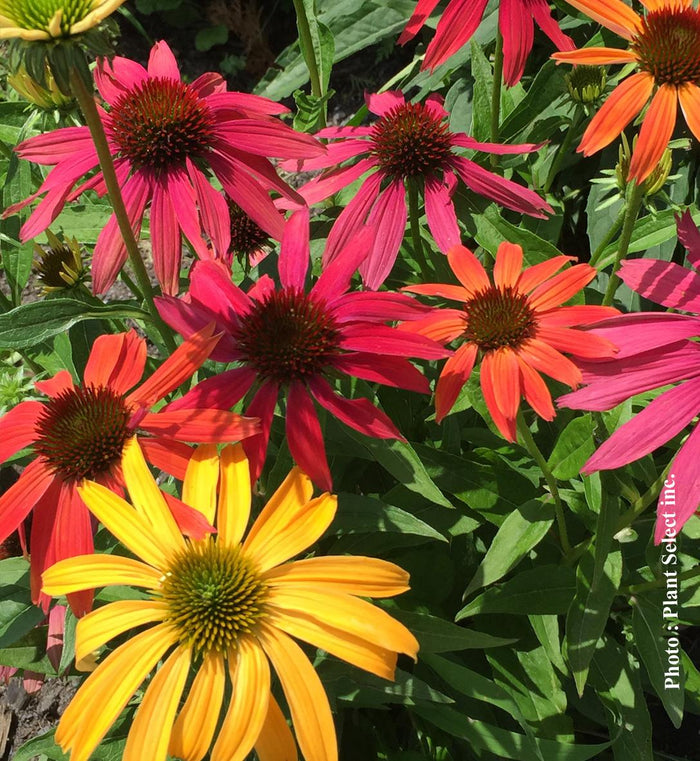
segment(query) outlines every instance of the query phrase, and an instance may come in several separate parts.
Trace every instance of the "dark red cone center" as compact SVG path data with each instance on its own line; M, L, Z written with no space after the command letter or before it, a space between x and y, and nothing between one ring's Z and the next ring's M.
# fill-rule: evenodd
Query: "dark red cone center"
M477 344L482 350L486 352L505 347L518 348L527 339L533 336L537 325L535 315L529 304L527 295L518 293L509 287L503 289L492 287L475 294L466 304L467 324L463 336L468 342Z
M642 31L632 39L631 48L639 58L641 68L653 75L657 85L669 84L678 85L686 83L700 85L700 11L693 8L664 8L657 11L650 12L642 19Z

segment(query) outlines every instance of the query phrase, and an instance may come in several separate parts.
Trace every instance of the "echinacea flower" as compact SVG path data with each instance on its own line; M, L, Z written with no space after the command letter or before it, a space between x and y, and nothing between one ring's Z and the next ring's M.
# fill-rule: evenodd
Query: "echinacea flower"
M119 489L122 480L119 462L127 440L138 432L150 462L176 476L183 477L191 450L184 442L227 442L251 435L260 430L257 422L232 413L209 409L150 412L154 405L190 377L208 357L218 340L209 324L182 344L150 377L134 389L143 376L146 360L146 342L134 332L100 336L93 345L84 372L83 385L75 385L68 371L63 370L50 379L34 384L49 399L45 401L23 401L0 419L0 463L27 446L32 448L34 457L16 482L0 498L0 542L13 533L33 510L30 540L32 597L37 604L47 605L48 598L40 596L40 573L56 560L93 551L93 531L88 512L78 495L77 486L85 477ZM77 614L89 609L91 596L83 592L70 600Z
M448 262L461 285L435 284L408 286L403 290L462 302L462 309L442 309L427 317L402 324L401 330L420 333L443 342L456 342L455 354L445 363L436 387L436 418L439 423L450 411L477 361L481 360L480 383L485 402L496 426L508 441L516 441L516 416L523 396L540 417L551 421L555 415L552 399L541 372L574 388L581 382L581 371L562 352L579 357L613 356L616 349L609 341L576 328L620 313L615 308L599 306L560 306L578 293L597 275L595 269L586 264L575 265L555 275L572 257L558 256L522 270L523 252L519 245L504 242L498 247L492 282L476 256L462 245L448 251Z
M150 231L156 275L164 293L178 293L182 234L200 257L209 257L208 237L217 251L226 250L221 240L229 234L229 211L222 194L211 185L208 170L218 179L229 197L273 237L280 237L284 222L268 194L271 189L299 203L299 196L280 179L267 157L306 158L325 153L325 148L308 135L299 134L273 116L288 109L263 97L227 91L221 75L207 72L190 84L182 82L175 58L165 42L158 42L152 48L147 68L121 56L99 62L94 73L98 90L110 108L102 117L129 218L138 237L146 208L150 204ZM20 231L22 241L34 237L52 222L66 203L92 188L102 196L106 191L101 171L76 188L78 180L99 165L88 127L68 127L25 140L15 149L22 158L53 167L38 192L4 212L13 213L40 195L46 194ZM111 217L98 239L93 253L92 276L94 293L105 293L128 257L115 217Z
M389 418L366 399L348 399L336 393L331 383L340 373L426 394L430 388L425 378L406 358L436 359L451 353L423 336L410 336L385 323L396 320L409 320L425 314L425 307L406 295L392 293L348 292L352 276L368 253L374 233L366 228L353 237L307 292L305 282L310 259L308 209L295 212L286 225L278 263L280 287L264 275L246 293L231 282L230 272L218 261L199 261L191 276L190 292L182 299L167 297L156 299L162 319L185 337L213 319L223 336L211 359L239 365L204 381L169 408L182 410L189 406L219 406L228 410L254 388L246 414L260 418L262 433L244 443L255 480L261 473L277 398L282 392L286 397L285 429L290 452L301 468L322 488L331 489L331 478L314 400L344 423L369 437L404 439Z
M390 273L403 239L407 220L406 183L418 183L424 195L428 226L439 248L444 252L461 240L452 197L459 178L471 190L507 208L538 217L552 211L551 207L533 191L495 174L454 151L466 149L502 154L517 154L536 150L538 145L503 145L478 142L464 133L451 132L440 95L430 95L423 104L406 102L402 92L391 91L365 96L369 110L381 118L370 127L331 127L321 130L316 136L336 140L327 146L328 154L302 163L305 171L334 167L351 158L358 161L315 178L299 190L309 205L319 202L366 174L371 172L338 218L329 236L323 262L326 267L346 244L349 237L366 224L377 231L371 252L360 268L364 283L371 289L377 289Z
M672 384L678 384L659 395L640 412L611 435L585 464L581 472L588 473L621 467L652 452L677 435L700 414L700 346L696 340L700 334L700 234L687 211L678 222L679 238L686 248L691 269L667 261L647 259L625 260L617 274L629 287L646 298L666 308L681 310L695 314L660 313L651 312L623 315L591 327L591 331L616 343L620 348L619 355L611 361L582 363L583 377L586 387L557 399L561 406L577 409L604 411L612 408L635 395ZM696 425L671 463L670 472L674 475L675 503L673 508L679 530L700 506L700 426ZM667 511L662 490L655 531L655 543L661 542L666 526L663 513Z
M553 55L557 61L578 64L636 64L636 72L622 81L610 95L587 127L577 150L587 156L599 151L613 141L644 108L651 99L643 120L629 170L629 178L641 183L655 168L667 147L675 126L679 103L689 129L700 140L700 10L692 6L691 0L645 0L646 13L640 16L621 0L569 0L572 5L628 41L628 49L593 47Z
M28 41L49 40L81 34L96 26L109 16L122 4L125 0L0 0L0 39L19 38Z
M559 50L570 50L575 47L573 41L563 33L551 14L549 3L545 0L499 0L498 22L503 41L503 79L508 86L512 86L521 80L527 58L533 47L533 19ZM443 63L469 41L481 21L488 0L450 0L441 16L433 39L427 47L422 68L432 69ZM398 42L403 45L416 35L440 0L418 0L416 8Z
M131 585L148 590L148 599L122 599L95 610L79 621L76 632L76 662L127 631L128 639L109 654L85 681L62 716L54 738L73 761L86 761L148 674L163 660L147 688L129 730L123 761L165 761L167 755L186 761L201 761L211 746L210 761L243 761L255 747L261 761L297 759L293 736L269 687L275 671L290 710L298 745L306 761L336 761L338 756L335 730L327 696L314 667L292 636L380 677L393 680L398 652L415 658L419 645L404 625L360 597L391 597L408 590L408 574L390 562L367 557L318 557L288 562L322 536L336 514L337 498L327 492L313 500L311 480L295 467L272 496L245 536L251 505L249 469L240 445L226 447L218 458L214 447L199 447L188 466L182 498L216 524L217 533L195 542L182 537L134 439L124 448L123 469L133 506L99 484L86 482L79 492L94 514L138 559L93 555L65 560L44 572L44 592L56 596L90 586ZM185 685L192 670L196 673L188 689ZM225 693L230 694L224 717Z

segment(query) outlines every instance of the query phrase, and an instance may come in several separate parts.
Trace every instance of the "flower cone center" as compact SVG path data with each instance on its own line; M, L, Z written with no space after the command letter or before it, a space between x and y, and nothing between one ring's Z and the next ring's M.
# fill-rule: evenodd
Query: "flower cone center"
M485 352L505 347L517 348L527 339L534 335L536 324L535 314L529 305L527 296L516 292L511 288L489 288L478 293L466 303L467 323L463 338L469 342L475 343Z
M177 630L181 644L191 647L198 653L205 654L211 651L225 652L235 645L240 636L253 633L257 624L265 615L264 603L267 593L267 588L250 560L242 555L238 547L224 547L210 539L189 544L187 548L172 559L159 593L168 607L168 619Z
M444 167L451 153L451 140L448 127L439 115L431 111L423 104L406 103L394 107L377 122L373 126L373 146L372 151L384 171L394 178L429 176L439 169Z
M231 240L229 253L243 257L247 257L269 242L269 235L261 228L233 201L228 202L231 219Z
M286 383L296 380L305 380L320 373L333 355L339 351L339 332L334 319L326 310L325 305L316 301L299 289L287 288L273 293L260 302L256 302L251 311L241 319L237 336L243 360L253 366L260 375L279 383Z
M61 11L60 24L61 34L68 35L72 25L82 20L92 11L95 4L94 0L0 0L0 14L13 21L19 27L25 29L49 31L49 26L58 11Z
M175 166L181 166L186 158L204 155L210 146L214 127L214 119L208 106L190 86L175 80L163 78L152 78L144 81L118 98L109 112L107 125L112 139L117 145L120 155L129 159L136 168L147 167L157 172Z
M130 412L121 398L108 388L88 386L67 389L46 403L36 425L37 440L34 445L36 453L44 458L51 469L65 479L95 478L107 473L120 461L124 445L132 432L129 427Z
M664 8L660 10L648 13L642 21L642 31L632 40L631 47L638 57L641 68L651 74L658 85L667 84L678 85L686 83L700 84L700 12L692 8Z

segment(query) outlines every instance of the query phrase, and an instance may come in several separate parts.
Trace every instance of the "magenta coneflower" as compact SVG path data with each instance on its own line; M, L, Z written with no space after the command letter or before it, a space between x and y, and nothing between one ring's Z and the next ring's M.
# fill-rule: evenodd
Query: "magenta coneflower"
M305 170L333 167L349 159L360 158L357 162L325 174L306 184L299 192L309 204L317 203L371 171L353 199L340 214L330 234L324 258L324 266L331 262L354 233L365 224L376 230L376 237L369 255L360 267L364 283L370 288L377 289L391 271L403 239L407 219L406 184L418 182L423 191L428 225L439 248L444 252L461 242L452 196L459 178L473 191L503 206L529 215L541 217L552 208L533 191L490 172L474 162L454 152L455 149L470 149L502 154L536 151L536 145L502 145L478 142L464 133L451 132L446 121L448 115L442 106L443 99L437 95L430 95L424 103L407 103L402 92L391 91L366 96L368 109L381 118L370 127L332 127L320 131L316 136L339 140L328 145L328 154L302 163Z
M552 16L547 0L500 0L498 22L503 41L503 77L506 84L511 86L519 82L522 76L527 58L532 49L534 33L533 19L559 50L566 51L575 49L573 41L563 33ZM443 63L467 43L479 25L487 4L487 0L450 0L447 5L438 23L435 35L426 50L422 68L432 69ZM403 45L416 35L440 0L418 0L416 8L398 42Z
M678 434L700 414L700 345L694 339L700 336L700 320L698 316L672 313L637 313L607 320L592 328L593 332L612 341L621 348L617 358L611 361L581 363L586 388L563 396L558 401L561 406L598 411L609 410L635 395L672 384L678 384L657 397L644 409L621 427L595 452L581 470L585 473L618 468L650 453ZM628 260L623 263L618 274L628 286L648 299L668 308L700 313L700 234L687 211L678 223L679 240L686 246L692 270L670 262L648 259ZM700 504L700 427L696 426L681 447L669 468L675 482L675 510L678 529L694 514ZM660 542L665 530L663 491L655 531L655 542Z
M286 225L279 258L280 288L265 274L245 293L231 282L230 275L220 262L199 261L191 276L191 290L183 299L157 298L158 310L169 325L186 336L213 320L224 334L212 355L214 360L239 363L237 367L205 380L168 409L208 406L228 409L254 389L246 414L260 418L262 433L247 440L245 447L254 480L262 470L275 404L280 393L286 394L286 431L290 452L301 468L322 488L331 488L331 478L314 400L347 425L370 437L403 439L391 420L367 399L347 399L337 394L330 383L339 373L427 394L429 383L406 357L433 359L448 356L451 352L424 336L405 334L385 323L396 320L410 320L425 315L427 309L406 295L391 293L347 292L352 276L370 248L374 233L366 228L353 237L307 292L305 283L309 262L308 209L296 212Z
M166 42L157 42L151 51L147 70L134 61L119 57L98 63L94 80L109 109L102 117L129 218L138 237L146 206L150 203L150 230L156 275L164 293L178 293L182 233L199 256L208 256L206 236L217 251L227 250L224 241L229 229L229 211L223 196L209 184L209 171L215 175L230 198L272 237L280 237L284 222L268 194L272 190L300 202L300 198L279 178L267 157L306 158L320 155L326 150L310 136L297 133L272 116L289 110L272 101L252 95L227 91L220 74L205 73L191 84L182 82L175 58ZM92 188L102 196L106 191L101 171L76 188L78 180L99 165L88 127L69 127L26 140L16 148L21 157L45 165L55 165L36 194L7 210L11 214L38 196L46 194L21 230L22 241L33 238L49 226L66 203ZM128 257L114 215L99 236L94 252L92 276L94 293L105 293Z

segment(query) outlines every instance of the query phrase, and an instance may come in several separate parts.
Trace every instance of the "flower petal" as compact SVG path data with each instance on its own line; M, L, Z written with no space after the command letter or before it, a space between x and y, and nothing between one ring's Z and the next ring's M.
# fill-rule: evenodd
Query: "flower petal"
M436 386L435 396L436 420L438 424L449 414L461 390L470 377L476 359L478 348L476 344L468 343L459 347L453 356L448 359L443 368Z
M491 287L491 283L485 270L482 264L470 250L460 244L449 250L447 256L451 268L466 291L468 297L471 297L477 292Z
M139 428L154 434L191 442L204 443L217 443L227 441L237 441L260 433L260 424L256 418L243 416L226 410L210 409L181 409L173 411L167 411L144 415Z
M523 255L523 251L521 246L507 242L504 242L499 245L496 257L493 274L495 285L502 289L516 287L522 269Z
M251 484L249 464L241 444L224 446L220 456L220 492L217 517L218 541L227 546L234 547L241 543L250 516L251 504Z
M697 139L700 139L700 87L692 83L684 83L678 87L678 96L681 108L687 124L691 131Z
M131 330L127 332L113 335L107 334L99 336L93 343L84 372L84 385L89 386L106 386L119 395L125 394L142 378L146 360L146 341Z
M0 462L3 462L16 453L33 443L37 439L36 425L46 405L38 401L28 401L20 403L0 418Z
M320 487L330 491L332 487L332 481L323 443L323 436L314 404L308 391L300 381L293 381L289 388L287 402L287 413L285 429L290 453L296 462L312 479Z
M43 591L47 594L56 596L92 588L117 585L142 587L148 589L158 589L161 584L162 575L161 571L134 559L111 555L90 555L70 558L59 562L43 572Z
M309 211L306 207L291 215L285 226L285 232L282 239L279 256L278 265L279 277L283 288L290 288L303 289L310 259L309 242Z
M657 90L645 115L639 134L637 144L634 149L629 168L628 180L636 180L639 184L654 171L665 151L671 138L676 121L678 98L676 86L664 84Z
M270 694L266 718L255 746L255 751L260 761L298 761L298 755L294 738L283 714L274 696Z
M4 540L15 531L50 486L56 477L49 469L43 459L38 458L29 463L16 482L0 496L0 542Z
M570 4L604 26L626 39L631 40L633 36L641 30L641 19L631 8L620 0L570 0Z

